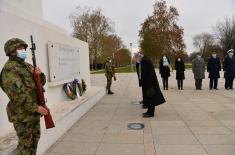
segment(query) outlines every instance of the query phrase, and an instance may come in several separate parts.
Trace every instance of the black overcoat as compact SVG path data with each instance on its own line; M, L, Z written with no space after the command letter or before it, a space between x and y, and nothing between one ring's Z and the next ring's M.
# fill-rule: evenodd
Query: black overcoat
M160 89L157 77L155 71L153 63L152 64L151 60L144 56L141 62L141 81L143 92L143 101L145 105L150 106L156 106L164 103L165 101L164 97ZM150 96L149 94L150 90L154 90L151 92L154 92L153 95Z
M231 58L227 56L228 57L225 57L223 65L224 74L224 78L229 79L231 79L235 77L235 57Z
M185 65L183 61L182 60L180 61L176 60L175 63L176 75L176 79L179 80L185 79L185 72L184 74L185 69Z
M161 59L159 63L159 73L160 73L162 78L166 78L170 77L170 70L169 66L163 66L163 60ZM170 66L170 62L168 58L168 60Z
M207 68L207 72L209 72L209 78L220 78L220 73L219 73L221 70L221 65L220 60L217 56L216 58L211 57L208 59Z

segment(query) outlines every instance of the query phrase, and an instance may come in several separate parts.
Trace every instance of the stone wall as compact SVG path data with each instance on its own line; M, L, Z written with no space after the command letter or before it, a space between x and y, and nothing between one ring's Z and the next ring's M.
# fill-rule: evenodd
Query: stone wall
M37 48L36 53L37 61L38 65L47 76L48 77L49 73L47 51L47 45L49 41L51 41L78 48L79 48L80 52L80 67L81 77L85 79L89 87L90 85L89 56L88 45L87 43L71 37L67 35L65 30L48 22L43 20L40 0L33 0L34 4L31 0L0 0L0 70L8 59L5 55L4 50L4 45L7 40L11 38L16 37L20 38L26 41L30 45L30 35L33 35ZM58 105L68 100L63 91L61 84L57 85L51 84L47 77L47 83L45 87L46 91L45 96L47 99L47 103L49 106ZM12 125L8 122L7 117L6 110L6 106L8 102L8 98L0 88L0 137L4 136L13 131ZM29 56L26 61L31 63L30 52ZM33 11L37 5L39 5L37 9ZM24 10L29 10L27 11L21 11ZM28 49L29 52L31 51Z

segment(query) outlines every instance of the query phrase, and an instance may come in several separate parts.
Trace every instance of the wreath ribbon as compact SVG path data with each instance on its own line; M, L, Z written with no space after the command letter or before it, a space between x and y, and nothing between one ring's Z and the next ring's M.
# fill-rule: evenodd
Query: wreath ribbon
M84 79L82 79L82 84L81 82L80 84L78 79L74 79L74 81L72 82L66 83L63 85L63 89L65 93L68 97L69 98L73 100L77 98L79 98L80 99L82 95L83 95L86 90L86 84Z

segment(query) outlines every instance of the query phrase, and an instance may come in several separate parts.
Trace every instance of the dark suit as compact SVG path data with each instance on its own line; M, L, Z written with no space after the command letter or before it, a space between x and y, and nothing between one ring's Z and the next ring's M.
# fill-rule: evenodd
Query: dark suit
M141 86L141 82L140 78L141 79L139 71L140 67L140 63L136 63L136 69L138 78L139 86L140 87L141 87L142 91L142 97L143 95L143 88ZM140 104L144 103L143 102L143 101L144 100L140 101ZM145 105L144 104L144 106L145 106Z
M141 84L139 72L139 68L140 64L138 63L136 63L136 69L138 78L139 86L140 88L141 86Z
M220 78L220 74L219 72L221 71L221 67L220 60L218 57L214 58L212 57L208 59L207 68L207 72L209 72L210 83L209 85L210 89L217 89L218 82L218 78Z
M153 63L152 64L151 60L144 56L141 61L141 81L143 92L143 101L146 106L147 104L148 109L147 113L150 115L154 115L155 110L155 106L159 105L164 103L165 101L164 97L160 89L159 85L155 71Z

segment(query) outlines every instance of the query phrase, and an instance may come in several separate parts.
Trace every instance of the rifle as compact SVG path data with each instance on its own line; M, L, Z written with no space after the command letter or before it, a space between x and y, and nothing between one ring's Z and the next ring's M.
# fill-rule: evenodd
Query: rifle
M34 42L33 41L33 36L31 35L30 37L31 41L31 45L32 47L30 48L32 53L32 58L34 70L34 78L36 86L37 92L37 104L43 107L48 110L48 115L44 115L45 124L46 128L47 129L55 127L53 120L48 107L46 106L45 101L44 93L41 81L41 79L40 75L36 74L35 69L37 66L36 62L36 58L35 54L36 46Z
M112 65L112 69L114 80L115 82L116 80L115 71L115 67L116 66Z

